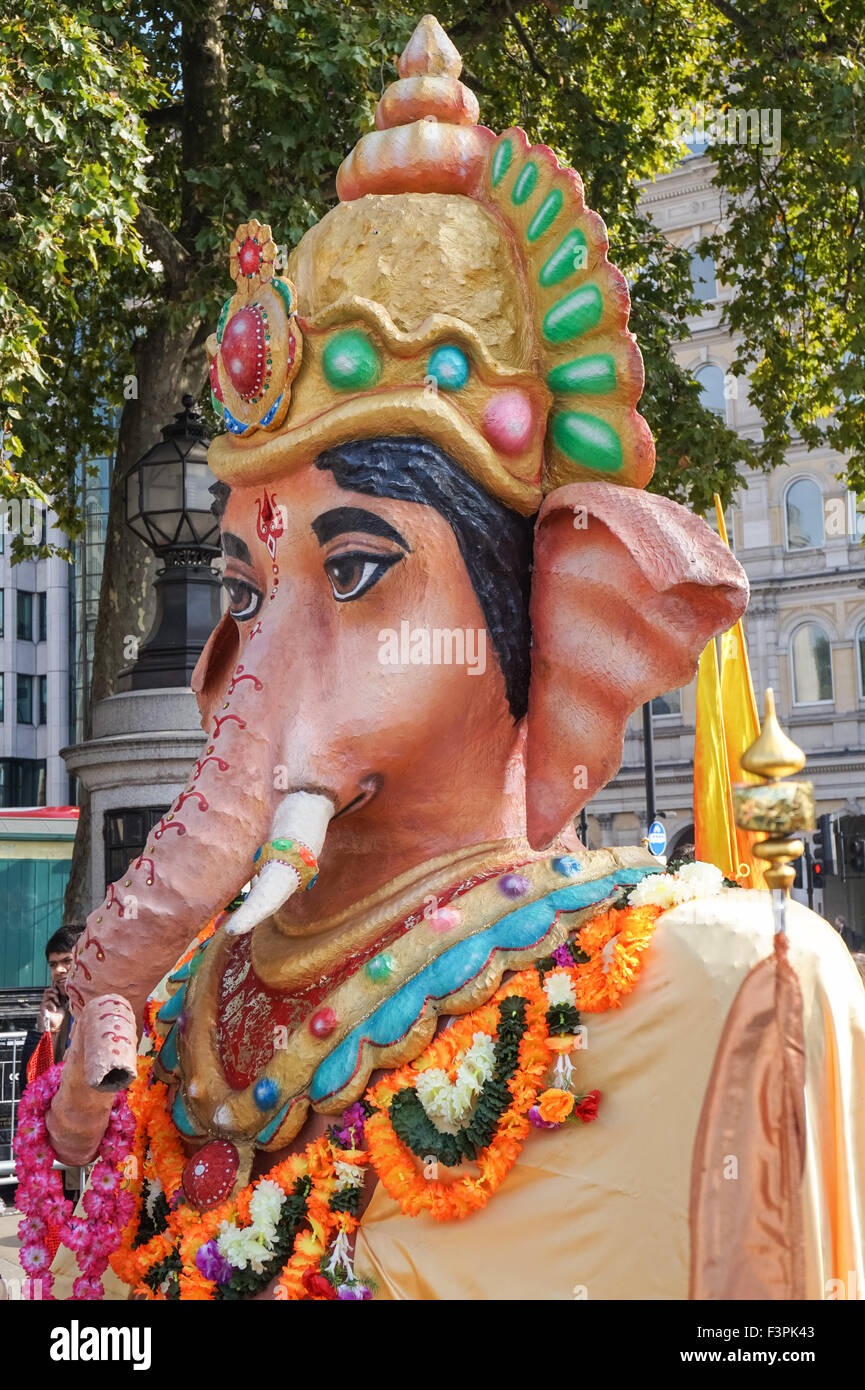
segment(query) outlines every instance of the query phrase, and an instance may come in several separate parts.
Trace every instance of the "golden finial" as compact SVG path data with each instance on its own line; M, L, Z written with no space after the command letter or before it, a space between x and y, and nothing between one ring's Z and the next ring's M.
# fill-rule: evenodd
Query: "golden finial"
M783 731L777 719L773 691L770 687L765 693L765 714L760 734L740 758L741 766L749 773L766 778L777 780L794 774L804 767L806 759L802 751Z
M777 720L773 690L765 691L765 714L760 735L741 756L740 762L744 770L763 779L763 785L737 785L732 789L736 824L742 829L767 833L768 838L754 844L754 855L770 863L764 877L770 888L788 892L796 877L791 862L804 853L804 842L792 832L814 829L814 808L813 787L810 782L796 782L780 780L802 770L806 760L802 750L786 736Z

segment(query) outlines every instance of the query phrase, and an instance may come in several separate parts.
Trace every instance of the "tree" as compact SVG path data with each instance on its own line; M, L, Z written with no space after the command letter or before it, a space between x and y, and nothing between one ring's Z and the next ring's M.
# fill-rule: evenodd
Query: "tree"
M728 310L730 329L742 338L734 373L749 371L749 393L764 421L764 439L754 448L758 461L768 468L782 461L793 427L810 449L825 443L847 456L847 481L858 493L865 493L865 66L865 11L860 1L776 0L753 7L717 2L725 19L706 71L707 99L725 120L714 119L717 136L706 150L716 162L725 215L722 228L703 245L714 254L720 274L737 292ZM750 137L731 140L730 112L764 114L764 128L780 135L778 143ZM740 114L735 135L742 135Z
M236 225L251 215L272 224L278 240L291 245L335 202L335 169L373 118L375 104L420 13L417 7L374 0L178 0L159 6L152 0L19 0L20 18L0 19L0 105L7 127L0 143L0 252L0 353L8 466L0 490L49 494L70 537L79 529L75 469L89 457L117 450L91 699L112 694L127 638L145 634L152 614L151 556L124 528L121 476L171 418L185 389L198 396L205 387L204 341L227 294L226 248ZM755 450L701 405L697 382L676 364L674 350L696 308L685 253L669 244L639 210L640 184L682 157L675 113L694 104L756 98L770 74L788 109L801 74L828 111L816 114L810 146L804 118L790 119L797 135L788 155L759 161L752 147L718 149L721 190L730 195L730 219L712 244L721 272L739 293L730 317L743 345L741 362L755 361L755 400L776 428L773 388L809 442L831 435L850 448L862 385L861 313L844 328L844 309L862 308L861 237L838 257L845 230L855 234L862 191L859 47L853 0L833 0L831 25L815 0L765 0L748 18L724 0L616 0L580 5L445 0L437 14L464 56L466 81L479 93L485 122L499 129L516 122L583 173L588 201L608 221L613 257L632 283L632 320L646 363L647 386L641 406L656 436L658 464L652 487L705 511L715 490L729 501L746 464L778 462L780 434ZM750 227L746 189L755 176L757 223ZM765 293L767 269L778 279L778 299ZM822 175L818 159L836 151ZM835 117L848 133L839 146Z

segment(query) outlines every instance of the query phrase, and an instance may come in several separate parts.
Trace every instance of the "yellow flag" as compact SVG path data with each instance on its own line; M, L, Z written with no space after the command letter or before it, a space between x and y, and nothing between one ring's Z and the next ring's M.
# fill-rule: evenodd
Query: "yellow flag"
M728 878L737 878L738 852L733 815L730 774L728 766L716 645L713 637L702 653L698 667L695 752L694 757L694 799L695 855L697 859L715 864Z
M760 724L741 619L721 639L721 668L720 672L721 702L729 774L732 782L756 782L760 780L742 770L740 762L741 755L760 734ZM734 876L746 887L765 888L764 871L766 866L752 854L754 839L763 838L734 827L737 844L738 871ZM715 494L715 501L720 537L728 544L720 498Z

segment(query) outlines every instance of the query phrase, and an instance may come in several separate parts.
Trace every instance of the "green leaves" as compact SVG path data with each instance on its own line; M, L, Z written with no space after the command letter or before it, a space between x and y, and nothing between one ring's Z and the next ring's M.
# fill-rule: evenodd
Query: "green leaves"
M457 1167L464 1159L472 1160L492 1142L500 1119L514 1099L507 1084L518 1067L520 1042L526 1030L527 999L514 994L505 998L500 1004L493 1074L481 1086L471 1119L454 1134L444 1133L430 1120L414 1087L409 1086L397 1092L390 1104L390 1118L397 1136L417 1156L426 1161L433 1156L447 1167Z
M484 123L498 130L517 122L581 173L588 200L609 226L612 258L630 281L633 328L644 354L647 385L640 405L656 437L658 467L651 487L703 511L717 490L728 500L745 466L777 464L794 429L810 447L827 443L851 456L851 481L865 491L865 272L862 230L865 219L863 17L859 0L835 0L831 7L785 0L746 9L707 0L605 0L604 7L441 0L437 13L464 57L465 79L479 94ZM114 450L116 416L141 334L214 321L226 288L225 247L239 220L258 214L289 247L335 202L335 169L361 133L372 127L376 102L419 15L417 7L374 0L282 0L266 5L157 6L153 0L22 0L18 17L0 21L0 361L6 422L7 474L0 487L16 490L27 475L58 498L62 523L73 535L78 523L74 481L79 459ZM672 167L682 154L671 113L701 101L725 108L780 110L782 142L777 158L747 141L713 148L725 209L725 227L704 242L736 296L725 312L754 401L766 421L764 439L752 446L701 405L698 384L675 361L695 308L685 254L662 236L640 209L641 183ZM143 234L136 219L142 202L187 256L181 274ZM225 135L205 96L224 87ZM183 35L206 25L207 42L184 43Z
M140 55L129 45L118 49L100 32L89 12L49 0L24 0L17 19L0 21L0 153L4 207L0 235L3 274L0 289L0 373L5 434L6 472L0 476L0 492L24 496L37 485L54 498L61 524L74 536L79 519L73 485L77 459L81 451L104 452L112 448L112 430L96 418L95 405L115 395L106 385L106 364L117 356L117 293L122 304L123 278L141 263L141 243L134 229L136 198L144 189L145 138L141 114L158 90ZM85 345L95 339L100 345L94 354ZM13 403L21 408L15 416L6 408ZM105 306L100 290L115 301ZM89 322L81 323L85 304Z
M827 444L848 456L848 483L865 492L865 339L861 327L865 310L865 252L861 230L865 214L865 96L862 51L865 15L856 0L841 0L829 7L778 0L761 8L753 30L740 31L722 24L706 76L719 92L729 87L729 71L735 67L737 82L732 104L741 108L771 108L780 118L781 145L776 157L756 143L720 144L709 149L719 166L716 181L725 191L726 226L704 243L715 256L720 275L737 288L727 316L730 327L740 337L739 366L750 370L749 395L765 422L763 440L754 447L758 461L767 467L779 464L794 433L811 449Z

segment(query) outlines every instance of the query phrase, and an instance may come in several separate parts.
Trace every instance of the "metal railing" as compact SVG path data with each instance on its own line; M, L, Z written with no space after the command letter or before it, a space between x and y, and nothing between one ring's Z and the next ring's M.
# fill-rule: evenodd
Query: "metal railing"
M18 1079L26 1032L22 1030L0 1031L0 1185L10 1185L16 1181L12 1148L18 1101Z

